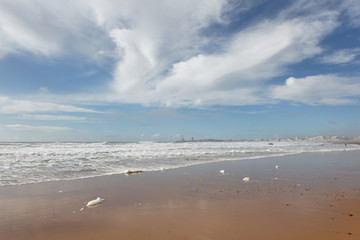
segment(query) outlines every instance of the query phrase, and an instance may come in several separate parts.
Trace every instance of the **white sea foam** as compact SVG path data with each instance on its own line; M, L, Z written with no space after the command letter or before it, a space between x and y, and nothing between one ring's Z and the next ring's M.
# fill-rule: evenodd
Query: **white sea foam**
M295 142L277 142L270 146L267 142L199 142L165 143L146 142L134 143L8 143L0 144L0 186L31 183L58 180L65 180L112 174L123 173L128 169L133 169L145 171L155 171L163 169L170 169L203 163L230 160L252 159L270 156L279 156L304 152L331 151L344 150L344 145L325 142L310 142L305 141ZM360 149L359 145L348 145L346 150Z

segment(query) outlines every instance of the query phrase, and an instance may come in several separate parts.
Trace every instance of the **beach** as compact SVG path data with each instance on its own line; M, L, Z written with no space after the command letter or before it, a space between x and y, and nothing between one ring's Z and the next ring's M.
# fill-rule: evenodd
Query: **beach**
M166 239L354 239L360 239L360 150L348 151L316 152L237 161L226 161L201 164L187 167L129 175L121 174L64 181L54 181L39 183L0 187L0 233L2 239L30 240L35 239ZM86 207L87 202L98 197L104 198L104 202L93 208ZM249 177L249 182L244 181L244 177Z

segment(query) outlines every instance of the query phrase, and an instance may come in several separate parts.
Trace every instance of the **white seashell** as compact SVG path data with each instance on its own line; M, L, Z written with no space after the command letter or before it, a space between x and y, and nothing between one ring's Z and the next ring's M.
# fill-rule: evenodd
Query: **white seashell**
M97 199L89 201L86 206L89 207L90 206L94 206L100 204L105 200L99 197Z
M243 180L245 182L249 182L250 181L250 177L244 177Z
M221 170L219 171L221 174L225 174L225 170Z
M279 165L276 165L275 168L278 169L279 169Z

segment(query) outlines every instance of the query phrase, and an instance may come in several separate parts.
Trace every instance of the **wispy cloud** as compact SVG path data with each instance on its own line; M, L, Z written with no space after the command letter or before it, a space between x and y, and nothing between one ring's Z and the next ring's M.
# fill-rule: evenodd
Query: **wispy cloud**
M67 131L72 129L68 127L50 126L40 126L30 125L14 124L13 124L6 125L6 129L7 128L18 131L37 131L52 132Z
M178 107L196 107L218 105L246 105L275 103L277 99L297 101L283 90L296 91L293 86L280 86L275 89L268 89L268 83L274 77L284 76L287 71L287 66L313 57L322 52L321 40L341 24L339 16L347 17L353 25L359 25L359 0L345 0L337 7L324 1L295 0L271 18L261 17L250 23L244 23L242 27L222 36L224 32L218 29L230 29L232 18L223 13L235 8L243 14L257 4L252 1L236 1L216 0L150 1L135 0L129 1L105 0L80 1L64 0L44 1L24 0L19 6L17 1L0 1L0 59L15 53L27 54L49 58L64 56L98 64L105 59L110 60L114 68L111 72L113 79L108 85L108 92L96 97L82 93L84 99L90 99L94 102L107 101L148 105ZM50 102L38 102L26 100L17 100L0 97L0 113L65 112L97 112L93 110ZM349 94L344 91L342 96L336 95L330 91L330 95L322 94L309 98L299 97L301 103L334 104L351 102ZM335 64L349 62L355 59L359 49L337 51L322 58L323 62ZM353 82L343 81L341 87L347 89L353 87ZM307 96L314 95L310 88L301 90Z
M229 38L221 47L221 51L214 53L199 52L194 50L189 57L183 56L180 62L163 56L127 51L129 47L123 42L142 42L137 39L128 39L121 35L116 37L125 46L120 46L135 63L144 62L147 70L151 69L151 62L172 62L172 66L164 65L157 65L161 71L153 71L139 75L139 71L127 67L127 63L122 61L117 64L122 70L115 75L114 86L121 94L117 97L117 101L138 102L145 104L159 104L165 106L197 106L218 104L223 105L237 105L260 104L270 101L264 97L264 90L265 82L276 76L282 75L285 65L299 62L323 51L318 45L320 40L337 26L337 13L326 11L309 16L290 19L281 17L273 20L265 20L248 27ZM155 52L164 45L156 44L152 48ZM156 72L167 72L167 75L160 75ZM148 56L157 56L154 60ZM122 74L126 70L130 74ZM170 43L165 44L174 48Z
M324 63L333 64L340 64L352 62L360 53L360 49L358 48L354 49L349 49L339 50L329 55L327 55L321 58L320 61L320 62Z
M48 102L42 102L27 100L23 100L15 99L5 96L0 96L0 113L5 114L20 114L24 113L47 112L71 112L94 113L101 113L91 109L82 108L74 106L54 103Z
M360 25L360 2L357 0L343 0L345 1L340 1L342 2L341 7L347 14L346 15L349 19L351 24L354 26L359 27Z
M5 56L13 52L22 53L29 53L42 56L49 57L74 54L85 56L94 61L101 56L97 54L100 50L103 52L112 52L108 50L112 47L111 41L106 35L105 29L98 27L91 6L83 1L74 1L68 0L47 2L47 1L25 0L20 2L8 1L0 1L0 45L5 47L0 49L0 56ZM92 33L92 37L88 36Z
M86 117L73 116L61 115L42 115L28 114L24 114L19 116L20 119L34 120L49 121L85 121L89 119Z

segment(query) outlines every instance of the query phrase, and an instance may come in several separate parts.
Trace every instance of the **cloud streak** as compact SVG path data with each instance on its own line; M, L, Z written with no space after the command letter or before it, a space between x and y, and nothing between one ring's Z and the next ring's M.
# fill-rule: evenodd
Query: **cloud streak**
M73 116L61 115L42 115L28 114L24 114L18 117L21 119L32 120L51 121L85 121L89 119L86 117Z
M324 63L333 64L340 64L347 63L351 62L356 59L356 58L360 53L360 49L358 48L354 49L349 49L339 50L329 55L327 55L321 58L320 61L320 62Z
M91 109L82 108L74 106L54 103L48 102L44 102L25 100L13 99L9 97L5 96L0 96L0 113L5 114L19 114L24 113L47 112L71 112L94 113L101 113Z
M7 127L5 128L11 129L17 131L37 131L52 132L67 131L72 129L67 127L51 126L37 126L31 125L13 124L9 124L5 126Z

